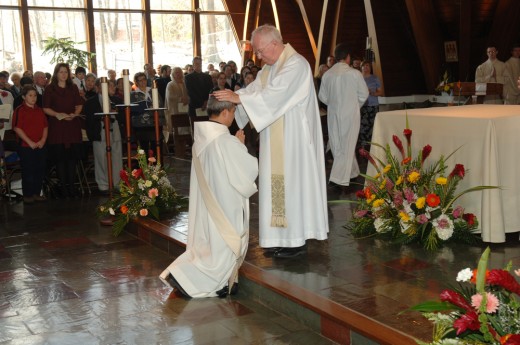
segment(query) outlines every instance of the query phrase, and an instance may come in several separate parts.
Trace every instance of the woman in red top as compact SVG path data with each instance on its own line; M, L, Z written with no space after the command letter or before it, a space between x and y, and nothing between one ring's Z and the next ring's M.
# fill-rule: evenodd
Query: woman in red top
M18 152L21 161L22 175L22 186L24 202L28 204L38 201L45 201L45 197L41 196L42 184L45 172L46 154L46 143L48 132L48 122L43 110L36 105L37 101L37 92L34 86L24 86L21 92L24 102L15 110L12 121L12 126L20 141L20 145Z
M55 67L51 82L45 89L43 99L43 109L48 118L49 125L48 140L48 149L51 162L56 164L56 172L61 184L61 192L64 197L74 197L78 195L74 185L76 166L82 155L82 134L81 130L84 124L81 113L84 100L80 95L78 87L72 82L69 65L64 63L58 63Z

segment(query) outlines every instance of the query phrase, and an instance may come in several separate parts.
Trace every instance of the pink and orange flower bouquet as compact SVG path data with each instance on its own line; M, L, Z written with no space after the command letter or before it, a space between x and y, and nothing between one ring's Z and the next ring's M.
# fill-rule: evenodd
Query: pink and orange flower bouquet
M374 166L378 173L374 176L365 175L365 188L356 193L357 200L352 219L347 226L356 237L378 236L400 243L418 242L428 250L434 250L451 239L473 244L481 240L475 233L479 223L475 215L467 212L459 205L454 204L461 196L467 193L497 187L489 186L479 186L457 193L457 186L467 172L463 165L457 163L449 174L445 162L453 153L447 157L443 156L437 161L427 165L427 160L432 151L432 147L426 144L413 159L411 143L412 131L408 126L408 119L403 133L407 144L406 150L398 136L394 135L392 141L400 152L401 158L392 155L389 144L383 146L376 143L370 143L385 150L385 159L378 159L362 148L359 153Z
M409 309L421 312L424 316L434 323L433 339L431 345L451 344L470 345L483 344L520 345L520 285L511 272L513 267L511 261L505 269L488 269L487 264L491 249L487 248L482 255L477 269L465 268L458 273L456 280L459 284L458 288L447 289L441 292L439 301L432 301L419 304ZM515 276L520 277L520 269L514 271Z
M138 162L139 168L131 170L120 170L120 177L121 179L118 186L119 193L98 208L98 214L102 217L110 216L114 217L113 232L115 236L119 235L130 220L140 217L152 217L158 220L160 212L175 212L187 206L187 198L178 195L169 180L166 171L157 163L152 151L150 150L148 158L142 149L138 148L135 158Z

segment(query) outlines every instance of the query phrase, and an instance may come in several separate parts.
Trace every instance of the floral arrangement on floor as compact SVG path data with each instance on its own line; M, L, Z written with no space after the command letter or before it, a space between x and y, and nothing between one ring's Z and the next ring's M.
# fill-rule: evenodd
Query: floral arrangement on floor
M436 301L426 302L415 306L410 309L418 311L434 323L433 340L430 345L459 344L487 344L520 345L520 305L518 297L520 293L520 285L511 273L512 265L511 261L505 269L486 269L490 251L488 247L482 255L477 269L465 268L459 272L456 279L460 287L442 291L440 295L441 302ZM514 271L516 276L520 277L520 268Z
M471 188L456 194L457 186L467 172L462 164L456 164L453 170L447 175L445 162L453 153L446 158L442 155L439 160L428 166L425 164L432 150L431 146L427 145L417 154L416 158L412 158L411 139L412 133L406 120L406 128L403 133L407 142L407 152L405 152L402 142L395 134L393 140L401 155L401 160L391 154L390 145L383 146L376 143L370 143L385 150L386 161L371 156L365 149L360 149L360 155L368 159L378 172L375 176L364 175L366 183L364 189L356 193L357 205L353 211L353 219L346 225L357 237L378 236L400 243L420 242L427 250L435 250L445 242L451 240L456 240L468 243L477 243L481 238L474 233L478 226L478 220L474 214L468 213L460 206L454 206L455 201L465 193L497 187L481 186Z
M120 170L119 193L98 208L98 212L99 216L104 217L110 216L114 218L113 227L113 232L115 236L119 235L131 219L151 216L156 219L159 219L159 213L165 211L177 211L187 206L187 198L178 195L168 179L166 171L162 169L160 164L157 163L152 150L149 151L149 156L147 157L143 149L138 148L137 154L134 158L137 160L139 168L131 170Z

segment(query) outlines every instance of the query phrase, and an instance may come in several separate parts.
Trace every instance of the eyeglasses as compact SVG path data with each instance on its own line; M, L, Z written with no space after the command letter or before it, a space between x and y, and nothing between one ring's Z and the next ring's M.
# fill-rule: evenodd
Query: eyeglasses
M262 55L266 48L272 43L274 42L272 41L271 41L262 48L255 51L254 52L255 55L257 56Z
M141 79L137 79L137 82L145 81L148 79L144 78L139 78Z

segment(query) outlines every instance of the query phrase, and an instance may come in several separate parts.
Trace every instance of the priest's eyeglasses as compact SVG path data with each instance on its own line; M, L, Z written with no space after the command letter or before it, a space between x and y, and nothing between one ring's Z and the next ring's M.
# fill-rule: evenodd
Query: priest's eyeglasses
M266 48L272 43L274 42L272 41L271 41L262 48L255 51L254 52L255 55L257 56L262 55Z

